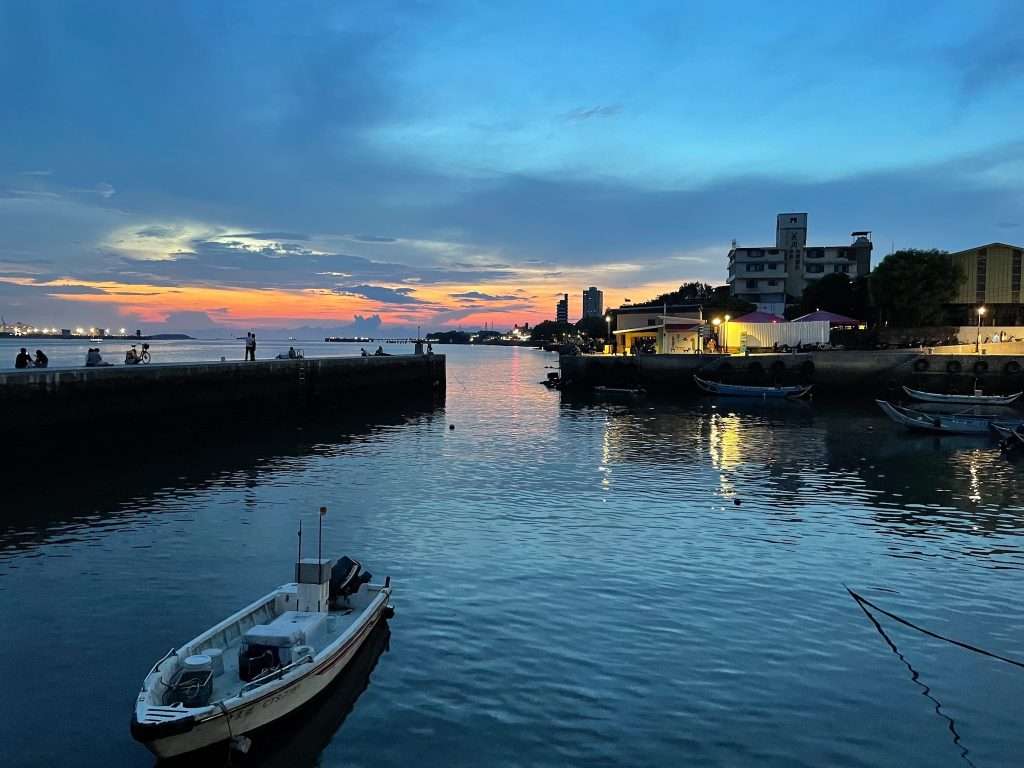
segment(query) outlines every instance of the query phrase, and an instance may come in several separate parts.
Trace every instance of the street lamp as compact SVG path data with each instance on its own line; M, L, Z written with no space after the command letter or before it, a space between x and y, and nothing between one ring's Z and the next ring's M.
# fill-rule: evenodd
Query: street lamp
M724 325L723 329L724 343L724 352L728 355L728 323L731 318L727 313L724 317Z
M717 339L717 334L718 328L721 324L721 318L713 318L711 322L715 329L716 333L716 337Z
M976 348L976 354L980 354L980 339L981 327L982 319L987 309L983 306L977 307L978 323L977 327Z
M610 314L606 314L604 319L606 320L608 332L607 333L607 346L609 347L609 351L611 351L612 334L611 333L611 318Z

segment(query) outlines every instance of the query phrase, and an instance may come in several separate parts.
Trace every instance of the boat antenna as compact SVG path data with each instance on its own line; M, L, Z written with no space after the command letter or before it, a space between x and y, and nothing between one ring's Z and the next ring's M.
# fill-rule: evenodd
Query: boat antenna
M298 557L296 563L296 581L300 581L299 573L300 565L302 558L302 521L300 517L298 532Z

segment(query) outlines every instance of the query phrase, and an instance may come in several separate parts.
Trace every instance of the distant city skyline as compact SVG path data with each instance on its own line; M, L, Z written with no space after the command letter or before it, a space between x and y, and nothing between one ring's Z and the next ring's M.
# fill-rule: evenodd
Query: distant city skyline
M780 211L808 211L819 243L844 243L853 222L873 229L876 265L892 246L961 250L982 243L1024 241L1024 145L1018 128L1024 84L1018 35L1024 13L1018 3L860 3L855 6L800 5L787 12L750 0L719 6L640 2L607 5L526 3L515 5L316 3L299 9L272 6L8 4L0 30L0 93L4 100L4 140L0 145L0 308L9 319L46 326L144 327L150 330L312 328L355 334L547 320L558 292L599 285L608 306L651 298L691 280L724 284L730 242L760 244L767 222Z

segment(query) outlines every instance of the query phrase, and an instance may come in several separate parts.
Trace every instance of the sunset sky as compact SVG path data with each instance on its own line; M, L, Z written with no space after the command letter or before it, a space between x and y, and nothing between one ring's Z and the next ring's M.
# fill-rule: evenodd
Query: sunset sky
M729 242L772 243L777 211L809 211L811 244L844 243L852 230L874 230L876 263L892 245L954 249L992 241L1024 242L1024 6L1014 2L810 3L375 2L217 3L0 2L0 311L8 321L175 330L205 328L434 329L550 319L558 293L569 292L572 319L580 315L580 291L591 284L605 290L607 303L644 299L693 279L724 283Z

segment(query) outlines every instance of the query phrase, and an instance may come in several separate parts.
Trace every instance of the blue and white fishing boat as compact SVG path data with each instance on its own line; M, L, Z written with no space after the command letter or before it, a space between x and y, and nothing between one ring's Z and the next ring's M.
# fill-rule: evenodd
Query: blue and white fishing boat
M915 431L954 434L987 434L993 429L998 422L1005 418L997 415L973 415L962 413L949 414L945 413L925 412L896 405L884 400L875 400L885 414L894 422Z

